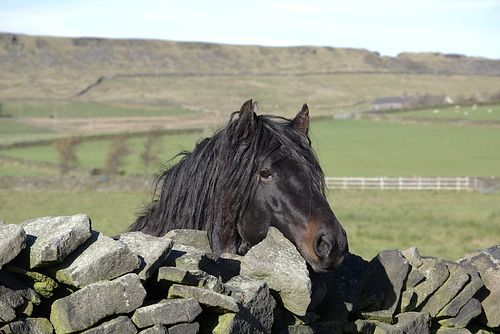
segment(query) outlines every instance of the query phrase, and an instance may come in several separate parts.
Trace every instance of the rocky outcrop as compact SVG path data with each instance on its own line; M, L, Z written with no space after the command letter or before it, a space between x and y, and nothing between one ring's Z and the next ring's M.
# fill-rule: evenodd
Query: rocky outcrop
M350 253L336 272L327 274L309 273L306 263L292 244L277 230L271 227L266 239L254 247L244 256L224 254L214 262L205 231L176 230L163 237L151 237L136 231L111 238L92 230L89 216L80 214L68 217L48 217L33 219L18 225L0 224L0 333L199 333L397 333L494 333L500 329L500 317L497 309L500 304L500 245L468 254L456 262L421 256L416 248L383 251L369 262Z

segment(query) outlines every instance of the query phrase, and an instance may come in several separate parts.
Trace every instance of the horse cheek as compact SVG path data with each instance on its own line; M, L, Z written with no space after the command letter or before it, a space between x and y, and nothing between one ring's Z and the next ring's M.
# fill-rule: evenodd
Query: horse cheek
M246 211L238 225L238 231L243 242L247 244L249 248L255 245L263 240L266 236L270 225L271 217L267 209L263 207L261 203L253 203L253 205L249 206Z

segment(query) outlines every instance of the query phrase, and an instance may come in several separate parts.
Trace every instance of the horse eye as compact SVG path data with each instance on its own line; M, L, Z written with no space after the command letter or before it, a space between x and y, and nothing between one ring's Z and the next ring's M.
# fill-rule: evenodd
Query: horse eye
M261 170L259 174L260 174L260 177L264 180L271 180L273 177L273 175L269 170L265 169L263 170Z

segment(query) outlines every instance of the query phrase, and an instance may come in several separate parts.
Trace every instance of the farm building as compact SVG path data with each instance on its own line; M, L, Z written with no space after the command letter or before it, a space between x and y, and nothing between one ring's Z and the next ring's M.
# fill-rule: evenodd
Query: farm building
M379 110L400 109L414 107L436 106L439 105L450 104L454 102L449 96L445 95L431 95L427 94L423 96L404 96L384 97L378 98L370 104L370 110L374 111Z
M394 97L384 97L378 98L370 104L370 110L380 110L397 109L401 109L410 106L411 101L412 101L416 98L412 96L396 96Z

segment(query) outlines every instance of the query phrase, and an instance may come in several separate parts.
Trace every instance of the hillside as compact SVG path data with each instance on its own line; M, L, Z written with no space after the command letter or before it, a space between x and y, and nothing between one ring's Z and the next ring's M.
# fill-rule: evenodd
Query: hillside
M496 60L435 53L403 53L395 57L381 57L378 53L365 50L325 47L276 47L244 46L152 40L122 40L115 39L38 37L2 33L0 40L0 100L69 100L132 103L173 106L196 110L202 108L213 109L233 98L229 103L231 107L248 97L259 98L268 104L288 103L292 105L310 100L325 107L367 106L371 99L384 94L395 94L436 92L436 87L428 84L437 78L440 94L489 95L497 90L500 73L500 60ZM463 76L471 77L466 84L475 88L467 90L465 84L448 88L450 79L445 76L452 76L454 81L464 81ZM416 80L421 82L406 86L400 84L404 74L406 82ZM285 96L290 96L292 101L285 101ZM380 89L381 83L386 89Z

